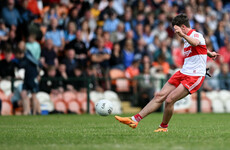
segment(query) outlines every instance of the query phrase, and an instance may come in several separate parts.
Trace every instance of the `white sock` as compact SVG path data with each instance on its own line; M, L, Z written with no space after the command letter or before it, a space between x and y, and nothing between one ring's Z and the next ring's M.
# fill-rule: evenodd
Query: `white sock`
M137 121L133 115L131 118L131 119L136 122L137 122Z

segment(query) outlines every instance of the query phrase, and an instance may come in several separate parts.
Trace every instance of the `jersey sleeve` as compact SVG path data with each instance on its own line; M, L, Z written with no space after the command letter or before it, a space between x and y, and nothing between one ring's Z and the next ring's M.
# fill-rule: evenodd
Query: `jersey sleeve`
M203 36L203 35L197 32L193 32L191 36L196 39L200 41L200 44L198 45L207 45L205 44L205 40Z

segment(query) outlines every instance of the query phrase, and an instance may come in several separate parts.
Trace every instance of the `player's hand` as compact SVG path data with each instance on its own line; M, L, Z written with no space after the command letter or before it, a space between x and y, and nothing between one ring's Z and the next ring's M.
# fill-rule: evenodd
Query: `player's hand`
M221 55L215 52L210 52L209 51L208 56L214 60L219 56Z
M183 37L184 35L184 34L179 26L175 25L174 24L174 29L175 31L174 32L180 36Z

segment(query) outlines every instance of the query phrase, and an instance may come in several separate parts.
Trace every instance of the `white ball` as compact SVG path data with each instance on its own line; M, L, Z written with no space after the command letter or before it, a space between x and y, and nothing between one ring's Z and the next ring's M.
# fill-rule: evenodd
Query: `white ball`
M101 115L102 116L106 116L111 114L113 110L113 106L111 102L109 100L103 99L104 100L99 100L101 101L97 102L95 107L97 114Z

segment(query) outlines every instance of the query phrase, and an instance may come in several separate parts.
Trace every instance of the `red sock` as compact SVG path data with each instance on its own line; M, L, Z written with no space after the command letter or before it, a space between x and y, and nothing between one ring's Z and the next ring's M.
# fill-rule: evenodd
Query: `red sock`
M159 125L163 128L167 128L168 126L168 124L164 124L163 122Z
M136 114L134 117L137 122L141 121L143 118L139 115L141 114Z

